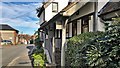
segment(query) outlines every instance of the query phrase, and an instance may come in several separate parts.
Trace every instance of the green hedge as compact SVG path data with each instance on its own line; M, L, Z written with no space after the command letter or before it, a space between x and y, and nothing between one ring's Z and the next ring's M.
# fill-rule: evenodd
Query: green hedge
M104 36L99 37L94 39L95 40L92 40L85 44L83 48L79 51L79 58L81 58L80 62L83 63L80 67L85 67L83 66L92 67L96 67L101 68L101 67L105 68L109 68L113 67L111 68L116 68L120 67L120 26L111 26L112 28L104 33Z
M78 36L76 36L72 38L68 41L68 44L66 52L66 65L69 66L75 67L77 66L82 68L87 67L87 68L91 67L104 68L119 68L120 66L120 23L118 23L119 22L120 22L119 20L117 23L116 25L116 20L114 24L114 25L109 26L106 28L110 29L105 32L101 34L102 33L99 33L99 31L97 35L96 32L91 35L91 32L89 37L89 33L85 33ZM94 36L98 35L97 36L97 37ZM82 38L82 42L81 40Z
M84 43L82 42L86 42L87 43L90 39L96 37L100 37L98 36L103 34L103 32L86 32L88 33L83 33L77 36L75 36L71 38L67 41L67 45L66 56L66 65L69 66L80 66L80 63L79 58L80 60L79 55L79 50L83 47Z

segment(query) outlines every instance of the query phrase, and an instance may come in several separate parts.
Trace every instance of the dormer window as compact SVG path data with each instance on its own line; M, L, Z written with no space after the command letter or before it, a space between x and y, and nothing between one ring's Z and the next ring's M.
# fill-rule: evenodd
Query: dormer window
M56 2L52 2L52 12L58 12L58 3Z

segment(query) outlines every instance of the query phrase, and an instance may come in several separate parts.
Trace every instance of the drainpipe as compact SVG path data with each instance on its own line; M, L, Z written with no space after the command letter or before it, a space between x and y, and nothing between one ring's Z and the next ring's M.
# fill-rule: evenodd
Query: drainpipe
M93 27L93 31L97 31L98 29L98 0L95 0L94 5L94 20Z
M66 24L67 26L68 19L66 19L63 25L62 32L62 41L61 54L61 66L64 67L65 65L65 51L66 39Z

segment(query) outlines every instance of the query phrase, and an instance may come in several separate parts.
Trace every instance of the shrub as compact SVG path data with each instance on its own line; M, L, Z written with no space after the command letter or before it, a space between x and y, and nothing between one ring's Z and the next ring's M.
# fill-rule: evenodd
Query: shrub
M93 38L89 39L86 43L86 39L85 42L84 40L82 44L73 44L69 46L69 43L73 43L71 42L68 43L68 47L66 53L66 58L67 64L69 64L71 66L78 66L82 68L86 67L90 67L91 68L91 67L104 68L119 68L120 66L120 22L119 24L120 20L120 19L115 19L115 23L113 25L106 27L110 29L106 31L106 32L99 36L95 37L93 35Z
M87 42L91 39L90 38L98 37L98 36L103 34L103 32L86 32L88 33L83 33L77 36L75 36L71 38L67 41L67 45L66 56L66 62L67 64L65 65L70 66L80 66L80 61L78 60L82 58L79 58L79 51L83 46L84 43L82 42Z
M81 59L87 61L83 64L85 64L85 66L91 67L95 67L102 68L100 67L110 68L108 67L116 68L120 67L120 23L116 23L116 21L113 25L106 27L110 29L106 31L103 36L97 38L93 40L88 43L86 43L84 47L81 49L80 53L80 57Z
M32 56L33 56L34 60L34 66L39 66L44 68L45 66L45 59L44 50L41 48L40 48L36 49L36 50Z

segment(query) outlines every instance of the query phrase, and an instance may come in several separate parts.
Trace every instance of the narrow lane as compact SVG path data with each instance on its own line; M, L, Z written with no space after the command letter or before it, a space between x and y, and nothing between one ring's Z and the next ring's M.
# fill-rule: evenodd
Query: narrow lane
M2 66L6 66L9 65L9 66L14 64L10 62L13 62L13 59L15 61L20 58L23 54L27 54L28 50L26 47L28 47L26 45L23 45L19 46L15 46L3 47L2 50ZM18 61L17 60L17 62L18 62Z

